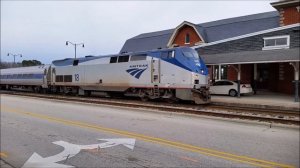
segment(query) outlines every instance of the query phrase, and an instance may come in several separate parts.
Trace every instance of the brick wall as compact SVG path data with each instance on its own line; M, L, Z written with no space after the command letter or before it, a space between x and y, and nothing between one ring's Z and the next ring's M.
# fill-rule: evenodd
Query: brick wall
M296 6L293 6L291 7L280 8L279 10L280 16L280 25L283 26L291 24L300 23L300 14L297 10Z
M241 83L247 84L251 84L251 83L253 80L253 64L245 64L241 65ZM227 72L227 79L229 80L236 81L237 79L237 73L235 69L233 67L229 66ZM237 65L236 66L237 68Z
M278 74L278 78L276 82L277 83L276 90L274 91L281 92L290 94L294 93L294 84L292 82L294 79L294 70L292 66L287 63L280 63L282 64L277 64L278 66L278 68L276 73L279 74L279 71L283 71L280 73L283 73L281 78L280 78Z
M289 94L293 94L294 92L294 85L292 82L294 79L294 70L292 66L287 63L270 63L268 67L269 76L268 77L268 82L265 87L271 91ZM254 79L254 65L252 64L243 64L245 65L241 65L241 83L248 84L252 84ZM233 80L233 81L237 80L237 73L233 68L229 66L228 69L227 79L229 80Z
M173 42L173 44L176 44L180 46L194 46L194 44L201 41L200 37L198 35L195 31L191 26L186 25L184 26L178 30L178 32ZM185 44L185 37L187 33L189 34L190 38L190 44Z

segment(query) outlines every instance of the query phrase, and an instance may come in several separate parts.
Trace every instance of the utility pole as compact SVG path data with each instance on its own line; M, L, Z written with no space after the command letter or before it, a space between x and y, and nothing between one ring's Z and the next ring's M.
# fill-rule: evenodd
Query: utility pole
M16 54L8 53L7 56L13 56L14 60L14 65L15 63L15 57L18 56L22 57L22 54Z
M73 43L69 41L66 41L66 45L71 44L75 47L75 60L76 58L76 50L78 45L81 45L84 49L84 43Z

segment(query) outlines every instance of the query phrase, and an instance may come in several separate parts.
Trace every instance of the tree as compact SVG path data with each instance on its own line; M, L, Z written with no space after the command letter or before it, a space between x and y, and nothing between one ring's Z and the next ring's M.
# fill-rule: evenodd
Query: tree
M23 68L24 67L28 66L32 66L41 65L42 63L40 61L36 60L23 60L22 63Z

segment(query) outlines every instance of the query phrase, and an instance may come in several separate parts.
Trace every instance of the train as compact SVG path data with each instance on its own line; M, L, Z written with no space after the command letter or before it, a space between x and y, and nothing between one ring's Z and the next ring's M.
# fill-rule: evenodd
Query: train
M208 70L204 62L195 50L189 47L174 47L176 48L161 49L137 52L131 52L112 55L98 56L87 56L80 58L68 58L60 60L55 60L49 65L3 69L0 70L0 85L2 89L9 89L13 87L22 87L31 88L37 92L69 93L88 96L94 93L106 96L118 95L138 97L145 101L151 99L162 99L171 102L182 100L192 101L196 104L206 104L210 102Z

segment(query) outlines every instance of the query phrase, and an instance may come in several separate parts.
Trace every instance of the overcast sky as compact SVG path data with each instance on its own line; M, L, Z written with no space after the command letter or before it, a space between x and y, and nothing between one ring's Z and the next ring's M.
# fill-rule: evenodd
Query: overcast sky
M1 61L12 61L13 57L7 57L7 53L22 54L23 58L15 58L20 62L24 59L36 59L47 64L56 59L62 59L68 57L74 57L74 46L65 46L65 41L67 40L77 43L84 42L86 48L77 48L77 56L114 54L119 52L126 39L144 33L174 28L184 21L188 21L196 24L205 22L234 17L271 11L276 10L269 4L275 0L263 1L44 1L40 2L36 1L1 1Z

